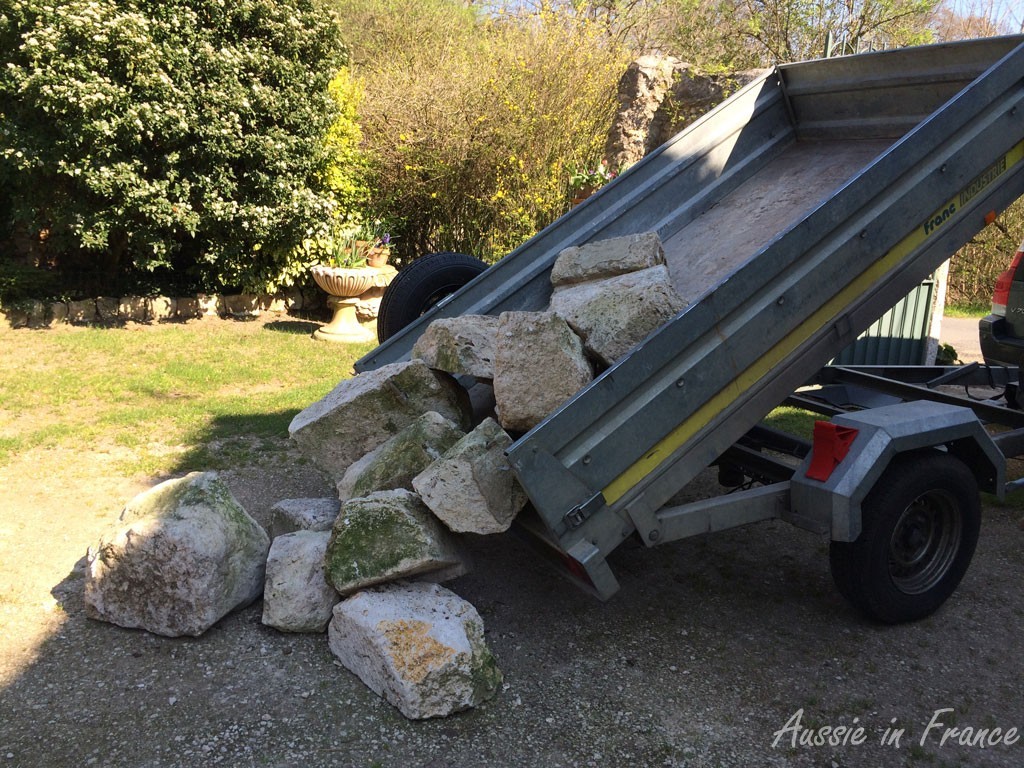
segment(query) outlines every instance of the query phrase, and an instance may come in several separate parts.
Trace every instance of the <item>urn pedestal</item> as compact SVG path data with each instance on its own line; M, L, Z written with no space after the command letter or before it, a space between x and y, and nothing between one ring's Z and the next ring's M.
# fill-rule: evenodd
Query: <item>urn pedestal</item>
M375 331L370 323L362 324L357 317L357 309L364 294L386 287L398 272L391 266L350 268L332 267L317 265L311 271L317 285L329 295L327 303L333 314L330 322L313 333L315 339L343 343L364 343L377 340Z

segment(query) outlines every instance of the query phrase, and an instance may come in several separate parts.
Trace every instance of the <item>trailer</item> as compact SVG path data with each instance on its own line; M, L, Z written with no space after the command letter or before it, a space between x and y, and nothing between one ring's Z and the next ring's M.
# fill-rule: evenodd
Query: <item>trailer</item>
M638 535L647 546L776 517L831 536L830 564L839 590L873 618L894 623L928 616L952 593L970 562L979 528L979 489L1003 496L1006 484L1005 456L1017 450L1024 421L1012 408L940 394L951 381L1019 386L1017 370L931 370L916 374L825 367L827 362L1024 192L1024 36L1012 36L782 65L756 80L359 361L357 371L407 359L416 338L437 317L547 308L553 261L566 246L654 230L663 242L672 283L689 305L508 449L507 457L537 512L537 531L602 600L619 589L606 557L626 538ZM810 443L769 430L760 422L786 401L823 413ZM735 492L683 506L666 506L679 490L712 464ZM831 401L843 388L858 394L843 406ZM1003 424L1009 436L993 440L988 423Z

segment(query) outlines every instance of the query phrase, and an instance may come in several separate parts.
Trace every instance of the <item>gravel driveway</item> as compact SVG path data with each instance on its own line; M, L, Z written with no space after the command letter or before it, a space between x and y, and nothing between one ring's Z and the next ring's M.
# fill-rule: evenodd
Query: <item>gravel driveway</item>
M199 639L169 639L86 620L82 604L82 553L138 486L103 474L102 456L76 476L53 479L41 466L61 467L59 455L26 455L0 473L4 504L0 535L0 766L71 766L615 766L1020 766L1024 753L1006 729L1024 727L1024 684L1019 651L1024 602L1018 585L1024 561L1019 509L987 503L978 554L960 589L938 614L913 626L885 627L867 623L844 603L831 585L825 540L781 523L771 522L658 547L625 544L610 558L623 589L605 605L573 589L512 534L471 540L476 570L448 586L478 607L505 678L505 690L481 708L445 719L410 723L333 660L324 636L288 636L262 626L258 604L231 615ZM281 498L329 492L324 480L296 461L228 472L226 478L243 504L264 524L271 505Z

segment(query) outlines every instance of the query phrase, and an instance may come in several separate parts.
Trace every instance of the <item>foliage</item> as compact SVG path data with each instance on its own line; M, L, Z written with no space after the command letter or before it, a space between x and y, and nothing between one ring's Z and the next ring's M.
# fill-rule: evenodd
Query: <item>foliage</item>
M986 305L990 303L997 278L1008 266L1024 235L1024 199L1019 199L1007 208L995 223L985 228L954 256L950 264L947 302L957 305Z
M343 58L336 23L316 0L66 0L9 0L0 18L0 184L9 194L8 227L31 244L37 262L53 265L101 264L106 273L174 267L200 283L263 288L290 281L298 271L292 251L310 227L327 220L334 204L327 190L327 153L323 138L338 110L326 87Z
M455 250L493 259L505 254L568 209L571 169L596 164L603 154L606 134L614 112L616 85L628 59L627 50L610 38L604 25L547 11L530 12L496 9L485 15L454 0L426 0L413 4L392 0L337 0L355 71L364 83L365 95L360 111L365 150L368 156L372 209L390 223L390 231L401 239L400 257L405 260L430 251Z
M596 189L614 179L617 174L609 169L603 159L596 167L585 167L576 169L570 176L570 185L573 190L581 190L588 187Z

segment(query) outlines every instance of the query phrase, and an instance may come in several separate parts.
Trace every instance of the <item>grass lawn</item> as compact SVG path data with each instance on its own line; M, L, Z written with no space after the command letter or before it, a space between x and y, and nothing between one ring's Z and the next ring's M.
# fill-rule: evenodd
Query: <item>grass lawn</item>
M70 328L10 332L0 335L0 467L10 462L16 453L36 448L75 447L109 450L117 456L116 469L128 475L150 475L222 468L234 462L256 459L264 452L281 451L291 417L351 375L353 362L370 349L370 345L338 345L311 340L312 324L285 318L270 322L209 321L123 328Z

